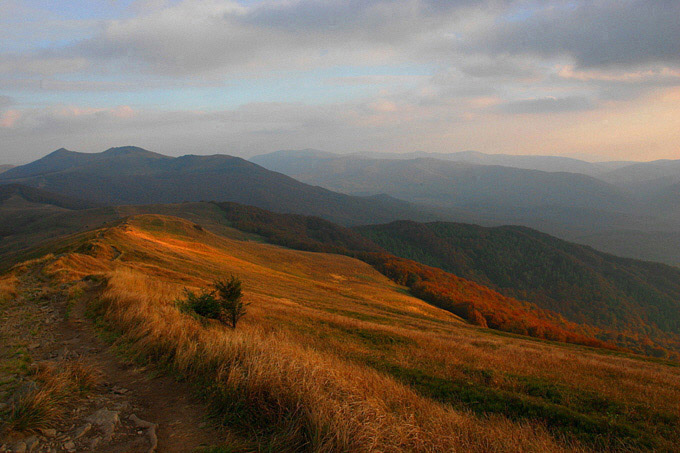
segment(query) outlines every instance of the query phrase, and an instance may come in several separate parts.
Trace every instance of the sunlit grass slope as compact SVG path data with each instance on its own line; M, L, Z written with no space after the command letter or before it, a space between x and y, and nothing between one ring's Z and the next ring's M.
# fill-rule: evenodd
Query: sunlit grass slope
M232 238L214 235L187 221L169 217L145 215L131 218L111 227L74 236L45 261L45 271L62 284L87 278L104 281L96 308L107 327L121 334L119 342L140 359L164 365L196 383L212 405L213 415L243 436L242 450L303 451L453 451L673 450L679 441L680 369L665 363L628 355L501 334L464 323L459 318L413 297L365 263L340 255L295 251L244 239L242 233L223 231ZM235 331L217 324L204 324L178 311L174 303L184 290L206 287L215 279L233 273L242 279L249 312Z

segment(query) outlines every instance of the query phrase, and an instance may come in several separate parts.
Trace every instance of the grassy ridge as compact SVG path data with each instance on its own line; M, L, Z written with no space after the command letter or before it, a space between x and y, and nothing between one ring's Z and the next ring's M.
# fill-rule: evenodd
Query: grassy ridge
M60 251L65 254L49 261L46 271L59 283L97 274L107 282L98 304L101 320L121 335L119 343L142 360L163 364L199 384L213 405L215 417L239 429L246 439L244 450L371 451L548 451L615 449L671 451L678 442L680 374L679 368L579 347L498 335L464 323L451 314L415 299L363 262L339 255L301 252L258 243L216 236L179 219L144 215L111 228L81 235ZM173 304L184 288L206 287L216 276L236 272L243 280L246 299L252 309L236 331L211 324L203 325L180 313Z

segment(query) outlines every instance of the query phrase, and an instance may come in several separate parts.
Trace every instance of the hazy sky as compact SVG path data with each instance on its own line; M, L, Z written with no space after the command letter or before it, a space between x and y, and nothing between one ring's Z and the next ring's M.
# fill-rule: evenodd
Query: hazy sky
M28 162L60 147L91 152L122 145L135 145L170 155L224 153L246 157L279 149L316 148L332 151L452 152L471 149L491 153L568 155L593 160L680 158L680 0L491 1L455 0L342 0L220 1L108 0L1 0L0 5L0 163Z

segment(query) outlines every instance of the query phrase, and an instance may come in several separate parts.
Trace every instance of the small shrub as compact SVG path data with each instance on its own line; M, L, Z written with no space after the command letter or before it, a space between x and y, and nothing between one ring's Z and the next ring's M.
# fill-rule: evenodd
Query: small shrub
M221 319L222 312L222 308L215 296L214 291L206 291L199 293L195 293L185 289L185 299L179 302L178 305L181 311L189 314L194 313L202 317L212 319Z
M232 275L227 279L221 280L214 283L214 286L218 300L223 309L223 314L226 319L223 321L230 324L232 328L236 328L237 323L246 313L246 305L242 300L242 295L241 282L237 277Z
M185 289L185 299L178 302L179 310L185 313L195 314L203 318L214 319L218 320L235 328L238 322L246 313L247 304L242 301L241 280L233 275L226 279L216 281L213 285L213 291L206 290L200 293L195 293Z

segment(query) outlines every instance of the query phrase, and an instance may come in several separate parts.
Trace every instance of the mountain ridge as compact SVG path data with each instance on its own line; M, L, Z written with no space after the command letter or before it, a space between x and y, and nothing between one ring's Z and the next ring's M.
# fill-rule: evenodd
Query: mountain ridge
M373 223L377 221L404 218L435 220L440 216L430 209L392 198L378 197L356 197L305 184L278 172L274 172L238 157L219 154L207 156L187 155L173 158L134 147L118 147L99 153L78 153L66 150L58 150L39 160L13 169L0 175L0 184L18 183L73 197L85 197L92 201L107 204L140 204L173 203L188 201L232 201L255 205L272 210L319 215L344 224Z

